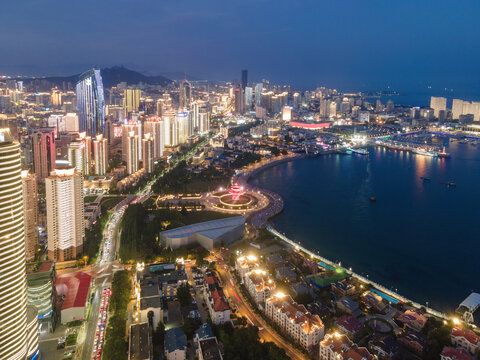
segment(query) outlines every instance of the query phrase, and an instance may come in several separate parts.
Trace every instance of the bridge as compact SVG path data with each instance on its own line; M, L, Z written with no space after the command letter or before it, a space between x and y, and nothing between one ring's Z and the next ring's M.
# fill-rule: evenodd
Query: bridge
M266 227L267 230L278 238L286 243L290 246L297 250L300 250L307 254L311 256L312 259L318 260L328 265L345 270L348 274L355 278L364 283L369 284L378 290L397 300L401 302L407 303L411 303L415 307L419 309L421 308L425 308L427 313L436 317L441 318L445 320L451 319L445 314L428 307L426 307L392 291L381 285L367 278L341 266L332 261L321 256L301 246L301 244L289 239L284 235L271 227Z

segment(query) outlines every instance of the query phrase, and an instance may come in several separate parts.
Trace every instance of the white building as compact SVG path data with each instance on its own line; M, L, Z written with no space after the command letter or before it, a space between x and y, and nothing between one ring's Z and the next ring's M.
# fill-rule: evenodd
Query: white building
M21 175L22 180L24 213L25 233L25 241L26 257L27 261L32 261L39 247L39 235L37 227L38 223L38 211L37 188L37 184L36 175L31 173L27 170L22 170Z
M150 133L145 133L145 138L141 141L143 142L142 146L143 154L143 166L147 174L151 173L153 172L154 162L154 142L152 137Z
M480 349L480 337L476 335L473 331L466 329L456 327L451 330L451 340L452 344L458 347L461 347L468 351L472 354L476 354Z
M245 282L245 286L254 300L257 304L261 304L265 303L266 299L272 295L275 290L276 286L274 281L268 277L266 271L259 269L254 269L245 275L244 282Z
M319 360L349 360L351 359L372 360L377 357L372 356L368 350L364 347L359 347L349 339L346 335L336 332L327 334L323 340L319 343Z
M433 97L432 95L431 99L430 106L434 111L434 117L438 119L440 111L446 111L446 107L447 99L443 97Z
M97 135L96 140L94 140L94 159L95 165L94 167L96 175L100 175L102 176L106 174L107 168L107 157L108 153L107 148L107 139L103 138L103 135L99 134L101 135Z
M153 141L153 156L154 160L157 160L163 156L164 149L165 143L165 136L164 121L158 116L151 116L144 124L144 132L149 133Z
M136 135L134 131L131 131L126 139L126 150L127 174L133 174L138 171L139 167L139 156L138 151L139 149L138 144L139 140L138 135Z
M235 269L239 275L243 282L246 274L252 270L259 267L259 264L258 259L255 255L250 254L245 256L245 255L237 257L235 264Z
M277 324L284 332L295 340L298 344L307 349L319 343L323 339L325 331L324 325L318 315L313 315L307 311L305 307L294 302L290 296L281 293L277 293L266 300L265 307L265 314Z
M213 323L217 325L225 323L230 321L230 309L226 301L225 295L221 286L218 279L214 273L206 273L205 276L204 289L203 289L205 301L207 305L209 312L210 317Z
M77 255L82 253L85 232L84 223L84 208L82 174L74 168L69 168L65 169L55 169L45 181L46 191L48 245L48 258L51 260L64 261L70 259L75 259Z

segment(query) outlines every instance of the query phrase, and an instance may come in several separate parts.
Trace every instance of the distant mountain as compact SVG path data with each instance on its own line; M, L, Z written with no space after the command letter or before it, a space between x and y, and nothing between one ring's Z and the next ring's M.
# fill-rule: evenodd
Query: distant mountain
M122 66L115 66L108 68L102 68L101 73L103 84L105 89L108 89L122 82L125 82L130 85L135 85L141 83L151 85L158 85L165 86L171 83L171 80L161 75L155 76L147 76L139 72L128 69ZM77 75L65 76L56 76L33 78L25 78L21 79L27 85L33 81L38 91L41 89L48 90L52 87L56 86L60 88L62 87L64 83L71 83L74 87L81 74L75 74Z

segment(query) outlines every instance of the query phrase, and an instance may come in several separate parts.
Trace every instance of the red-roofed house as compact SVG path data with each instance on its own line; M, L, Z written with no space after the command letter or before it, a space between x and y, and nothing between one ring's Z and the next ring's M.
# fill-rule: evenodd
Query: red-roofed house
M467 350L472 354L476 354L479 350L480 344L480 338L473 331L456 327L454 327L451 332L451 341L453 345L461 347Z
M80 320L85 319L90 290L91 281L91 277L89 274L82 272L70 273L72 274L59 275L56 280L55 285L58 298L63 300L60 301L61 307L61 323L67 323L76 320Z
M475 360L475 358L469 354L466 350L462 348L444 347L441 354L441 360Z
M422 330L427 320L425 316L416 312L410 310L406 310L404 313L398 316L398 320L405 324L406 327L410 328L410 329L418 332Z
M205 277L204 288L203 288L205 300L209 310L209 313L213 323L217 325L225 323L230 321L230 309L226 301L225 295L221 286L216 276L212 273L208 273Z
M341 332L345 334L350 338L354 338L352 337L363 328L363 324L354 316L350 315L344 315L337 319L336 324L340 332Z

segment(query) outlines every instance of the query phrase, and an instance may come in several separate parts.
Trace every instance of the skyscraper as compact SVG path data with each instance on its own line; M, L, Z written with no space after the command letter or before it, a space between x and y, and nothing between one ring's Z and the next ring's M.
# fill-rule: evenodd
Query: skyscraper
M105 108L103 84L100 70L92 69L80 75L80 79L76 86L77 102L79 121L79 127L81 132L86 132L88 136L93 137L100 133L104 134L105 122Z
M263 87L263 83L257 83L255 86L255 104L259 106L262 105L262 97Z
M126 116L127 116L133 112L137 112L139 110L140 104L141 90L139 89L125 89L124 92L124 107Z
M44 180L55 167L56 156L55 143L54 128L35 128L31 136L33 148L33 160L34 164L33 168L38 180Z
M104 138L103 135L99 134L94 141L94 151L95 173L97 175L105 175L107 168L107 139Z
M144 124L144 133L149 133L153 141L153 154L154 160L158 160L159 158L163 156L164 148L165 144L164 143L165 139L164 121L158 116L151 116Z
M142 126L141 122L133 121L135 120L131 120L126 123L122 125L122 159L123 161L127 161L127 147L129 134L133 131L138 137L140 140L142 137ZM142 151L141 148L141 141L138 145L138 155L139 159L141 159L141 155L140 155Z
M153 172L154 162L154 155L153 157L154 149L154 143L153 138L152 138L150 133L146 133L144 139L142 140L143 142L143 147L142 145L143 153L143 166L146 172L147 173L151 173Z
M253 91L252 87L248 87L248 85L245 89L245 107L248 111L252 109L253 101Z
M434 117L437 118L439 117L439 113L441 110L446 111L446 107L447 99L443 97L433 97L432 95L431 99L430 106L434 111Z
M175 121L176 127L177 129L178 143L181 144L185 143L190 135L191 135L189 131L190 128L189 123L189 113L187 112L181 112L176 114Z
M245 108L244 101L243 89L240 85L236 85L234 89L235 109L235 113L238 114L243 114L244 112L244 106Z
M79 171L85 176L88 176L90 169L90 146L87 144L90 144L90 137L86 137L84 140L80 138L75 141L70 143L68 147L68 161L70 166L75 167Z
M39 234L37 229L38 221L37 184L35 173L34 175L27 170L22 170L21 174L23 197L24 218L25 232L25 241L26 257L27 261L33 261L39 246Z
M38 355L38 335L37 318L33 309L27 310L24 219L21 173L20 147L11 135L9 129L0 129L0 269L1 273L0 282L0 359L17 360L31 359Z
M83 178L81 173L76 168L71 167L63 169L55 169L45 181L46 187L47 222L48 242L48 259L52 260L63 261L76 258L82 252L85 233L84 220Z
M179 95L179 109L180 111L187 110L189 109L192 99L192 88L190 82L189 82L185 79L184 79L180 82Z
M241 73L241 85L243 90L245 90L247 86L248 82L248 71L247 69L243 69Z
M127 138L127 144L126 148L127 154L127 173L132 174L138 171L139 165L139 158L138 154L139 148L138 144L139 140L138 135L136 135L134 131L130 131Z

